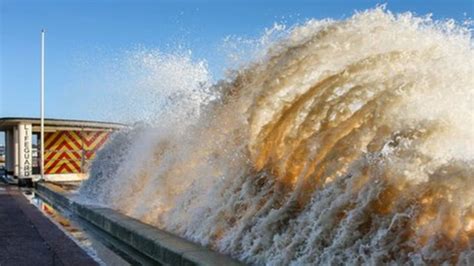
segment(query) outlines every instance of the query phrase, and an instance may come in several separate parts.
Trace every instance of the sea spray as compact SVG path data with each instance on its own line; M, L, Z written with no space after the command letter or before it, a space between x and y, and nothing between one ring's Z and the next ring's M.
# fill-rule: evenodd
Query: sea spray
M451 21L434 21L428 17L417 17L407 13L397 15L380 8L357 13L344 21L312 21L290 29L286 38L281 38L268 48L266 55L234 72L234 78L220 82L206 90L214 98L200 104L199 113L190 121L176 116L177 128L160 126L160 118L153 123L118 132L98 155L92 166L91 177L81 188L81 198L103 204L144 221L252 264L369 264L396 263L473 265L474 261L474 121L474 56L471 32Z
M138 121L141 123L158 124L158 119L161 124L170 123L170 126L175 126L196 120L201 106L214 98L215 94L209 91L212 78L205 60L196 60L191 51L179 47L167 54L158 49L138 46L130 50L110 52L105 54L107 56L90 58L82 64L89 72L93 70L94 74L89 73L84 79L89 81L88 87L100 88L100 96L93 100L89 109L100 111L104 120L118 121L132 124ZM93 108L93 106L100 106L100 108ZM163 116L169 119L162 120Z

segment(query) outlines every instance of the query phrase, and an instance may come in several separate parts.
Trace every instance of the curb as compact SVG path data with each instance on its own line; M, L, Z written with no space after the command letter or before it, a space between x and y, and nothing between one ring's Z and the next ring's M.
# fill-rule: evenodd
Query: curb
M66 209L70 211L104 231L108 234L131 246L139 252L162 264L179 265L243 265L242 263L227 256L219 253L147 224L143 223L138 220L122 214L112 209L80 204L72 200L65 196L66 192L59 187L52 184L42 183L37 183L37 193L48 200L52 204Z

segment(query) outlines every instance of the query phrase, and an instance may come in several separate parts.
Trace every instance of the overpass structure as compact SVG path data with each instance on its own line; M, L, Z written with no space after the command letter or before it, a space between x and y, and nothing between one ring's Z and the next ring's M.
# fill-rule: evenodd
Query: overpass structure
M38 180L40 176L40 158L44 155L44 165L45 181L79 181L87 178L91 160L95 157L96 153L106 142L112 132L125 127L123 124L97 121L54 119L44 119L44 154L41 154L40 127L40 118L12 117L0 118L0 131L5 131L5 165L6 175L12 180L17 180L19 184L23 184Z

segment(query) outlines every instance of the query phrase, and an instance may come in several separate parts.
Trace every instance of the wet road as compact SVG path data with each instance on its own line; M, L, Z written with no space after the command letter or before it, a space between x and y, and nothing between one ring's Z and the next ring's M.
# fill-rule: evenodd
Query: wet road
M0 182L0 265L99 265L91 257L54 224L47 218L33 205L28 201L16 187L6 185Z

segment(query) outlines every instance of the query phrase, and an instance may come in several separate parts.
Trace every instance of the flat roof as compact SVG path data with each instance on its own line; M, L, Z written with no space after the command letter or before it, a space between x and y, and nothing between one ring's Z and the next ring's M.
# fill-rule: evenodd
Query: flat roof
M126 127L126 125L118 123L110 122L97 121L83 120L61 119L45 118L44 121L45 128L56 129L60 128L67 129L85 129L83 128L92 129L120 129ZM33 127L40 126L40 118L18 117L4 117L0 119L0 130L6 130L12 128L12 127L22 123L32 124Z

